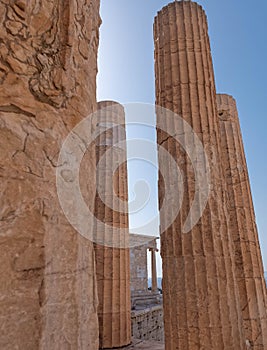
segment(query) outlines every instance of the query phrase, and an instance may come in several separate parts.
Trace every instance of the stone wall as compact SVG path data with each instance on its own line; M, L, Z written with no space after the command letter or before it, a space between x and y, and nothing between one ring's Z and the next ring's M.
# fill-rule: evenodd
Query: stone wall
M164 337L163 314L163 305L154 306L141 310L136 311L132 311L132 335L133 339L150 340L160 341L164 341Z

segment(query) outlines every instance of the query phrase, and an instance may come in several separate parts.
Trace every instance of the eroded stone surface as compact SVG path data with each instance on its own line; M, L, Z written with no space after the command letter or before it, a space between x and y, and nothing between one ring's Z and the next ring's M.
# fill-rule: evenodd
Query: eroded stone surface
M145 308L141 310L134 310L131 315L132 321L132 339L148 340L164 342L163 312L163 304L160 305L152 306Z
M0 2L0 22L1 30L0 53L0 175L1 179L0 202L0 245L1 249L0 266L0 349L69 349L98 349L97 299L95 275L93 244L79 236L66 220L58 202L55 183L55 175L58 154L64 139L73 126L89 113L96 109L96 82L99 17L99 0L78 2L73 0L65 1L13 1L6 0ZM81 170L92 174L84 195L93 208L95 185L94 172L95 164L94 153L89 151L88 160Z

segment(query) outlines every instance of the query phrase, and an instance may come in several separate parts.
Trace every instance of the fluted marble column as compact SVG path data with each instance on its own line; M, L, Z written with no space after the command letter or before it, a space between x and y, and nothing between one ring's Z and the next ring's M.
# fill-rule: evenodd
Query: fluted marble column
M98 313L100 333L100 348L108 348L121 347L127 345L131 342L131 317L130 288L130 257L128 248L119 248L117 244L113 247L113 233L106 229L101 228L98 224L95 229L97 237L103 237L103 244L95 244L96 263L99 303ZM106 153L105 161L98 164L97 180L98 186L110 191L106 196L114 196L112 203L115 203L115 196L121 199L119 211L109 206L103 201L97 193L95 208L96 217L102 222L111 227L128 229L127 199L128 201L127 176L126 151L118 147L117 142L126 140L125 127L115 127L105 132L102 132L96 141L96 158L98 163ZM124 110L122 106L115 102L111 101L98 102L98 109L103 111L101 114L101 125L105 127L105 122L110 122L109 115L117 116L124 122ZM116 164L121 164L117 169L113 177L109 171ZM128 238L126 237L121 237L125 244ZM107 152L112 148L112 154Z
M234 272L233 253L233 246L227 230L226 211L224 204L225 193L222 168L220 163L219 124L217 118L215 85L206 16L201 6L194 2L176 1L163 8L155 19L154 28L155 50L156 104L166 108L182 117L193 129L203 143L210 167L210 194L204 213L196 226L188 233L182 233L182 229L192 203L196 182L193 167L199 164L191 164L183 149L171 137L158 130L158 143L162 146L176 159L184 177L183 185L185 192L182 207L178 216L173 223L161 236L161 253L163 261L163 289L166 350L180 349L185 350L202 349L231 350L244 349L245 343L241 327L241 312ZM186 146L191 138L175 118L164 120L164 116L160 115L157 122L158 128L165 123L171 125L173 134L183 134ZM160 206L162 202L163 181L161 177L159 182ZM161 220L165 220L168 212L161 212ZM167 167L165 161L160 159L160 166ZM170 204L169 211L173 210Z
M229 198L229 202L228 206L230 215L230 221L229 228L235 247L234 253L236 268L236 272L243 316L243 325L245 332L245 336L252 349L267 349L267 320L266 287L262 260L258 237L257 229L248 173L244 149L236 104L234 97L224 94L217 94L217 101L218 113L220 124L222 152L223 157L222 162L226 179Z

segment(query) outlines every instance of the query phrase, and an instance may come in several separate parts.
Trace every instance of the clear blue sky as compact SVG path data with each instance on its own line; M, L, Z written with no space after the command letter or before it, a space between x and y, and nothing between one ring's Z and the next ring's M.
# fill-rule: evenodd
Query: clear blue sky
M265 133L267 128L267 108L265 104L267 100L267 29L266 23L267 13L267 0L260 0L253 2L249 0L198 0L208 15L209 27L216 81L217 92L232 94L237 101L250 176L264 263L267 271L267 217L266 208L267 188L266 184L267 164L267 138ZM103 22L101 27L100 36L98 87L98 100L112 99L122 103L131 102L137 102L154 103L153 35L152 30L154 15L169 1L159 0L101 0L101 15ZM134 173L140 163L130 167L130 193L131 197L131 184L135 179ZM155 178L155 170L149 169L147 173ZM152 131L148 138L153 139L154 135Z

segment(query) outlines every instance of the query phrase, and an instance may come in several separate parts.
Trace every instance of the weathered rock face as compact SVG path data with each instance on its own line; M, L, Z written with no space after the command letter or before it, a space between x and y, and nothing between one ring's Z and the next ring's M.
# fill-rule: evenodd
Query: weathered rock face
M246 339L252 349L267 349L267 319L266 290L261 253L259 243L250 186L249 179L238 114L235 101L231 96L223 94L217 94L217 104L220 123L222 154L222 162L226 179L229 198L228 208L230 216L228 225L234 244L234 254L236 266L236 273L240 297L241 306L243 317L243 325Z
M79 235L68 223L61 209L57 198L55 174L58 154L64 139L74 125L96 108L96 83L99 16L99 0L79 2L69 0L65 1L55 0L47 2L41 1L14 1L4 0L0 5L1 40L0 49L0 174L1 180L0 189L0 245L1 249L0 264L0 349L68 349L98 349L97 299L93 245ZM95 163L94 152L89 153L81 171L91 174L84 194L90 204L94 206L95 179L94 175Z
M43 1L6 1L2 2L1 9L2 31L1 58L1 76L2 82L7 82L10 71L27 85L27 89L36 100L58 108L67 106L76 110L79 104L79 112L89 113L88 106L85 101L95 100L96 88L95 76L97 71L95 60L98 44L98 27L100 22L98 12L99 1L86 1L81 5L72 0L65 1L55 0L48 3Z
M222 168L220 162L220 137L216 106L216 95L206 16L201 6L193 2L173 2L161 10L156 17L154 27L155 50L156 92L156 104L177 113L190 125L203 143L210 166L210 193L207 205L199 222L190 232L183 234L183 225L186 219L194 197L196 182L193 166L187 156L181 146L170 136L158 131L158 142L176 159L184 177L184 196L180 213L172 225L161 237L163 266L163 290L165 330L165 346L166 350L177 349L233 349L244 349L245 343L241 327L241 312L234 272L233 249L231 238L227 230L226 209L224 201L225 194ZM185 132L182 123L159 116L158 126L168 123L173 126L173 134L184 135L185 144L192 139L190 134ZM164 185L161 177L159 184L160 205L163 199L162 194ZM161 219L168 215L168 213L161 213ZM167 164L160 164L163 168Z
M130 344L131 340L131 314L130 291L130 254L127 245L129 239L128 234L128 197L127 178L126 149L119 146L118 142L124 142L126 138L124 108L116 102L110 101L103 101L98 103L98 107L101 120L98 124L100 134L96 141L96 162L98 163L97 178L97 182L98 190L96 195L95 208L95 215L98 220L106 225L104 226L97 224L95 229L96 239L99 244L95 244L96 266L99 303L98 311L99 325L100 348L112 348L125 346ZM113 118L121 124L112 128L108 126ZM122 234L117 234L114 229L126 229L126 237ZM121 201L118 208L115 207L115 202L118 197ZM102 188L104 198L99 195ZM112 168L117 169L113 175ZM117 236L121 236L119 241ZM100 131L102 126L103 132ZM110 128L105 131L106 127ZM107 202L111 199L110 203Z

